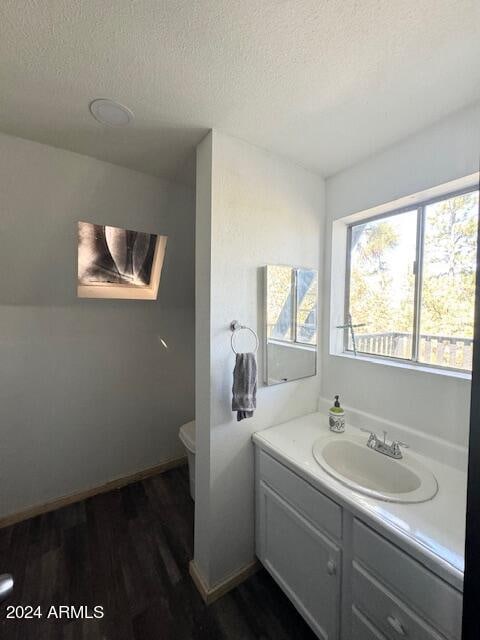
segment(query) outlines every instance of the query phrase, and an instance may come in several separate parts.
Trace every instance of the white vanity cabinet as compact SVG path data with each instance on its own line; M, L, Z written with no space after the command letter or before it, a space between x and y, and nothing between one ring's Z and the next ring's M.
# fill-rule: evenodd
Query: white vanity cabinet
M257 554L262 562L319 637L325 640L335 640L339 637L341 579L341 548L326 531L335 527L335 511L341 523L341 509L327 498L321 495L321 502L327 504L325 527L321 527L322 511L315 512L315 494L310 492L311 486L301 486L300 500L304 500L303 508L298 504L294 507L291 502L298 502L298 498L290 501L277 492L283 487L287 496L291 497L302 480L260 451L260 467L264 472L257 485L257 529L256 540ZM328 505L333 512L329 514Z
M260 560L319 637L324 640L461 640L462 594L456 589L365 523L347 507L343 507L256 445L256 551Z

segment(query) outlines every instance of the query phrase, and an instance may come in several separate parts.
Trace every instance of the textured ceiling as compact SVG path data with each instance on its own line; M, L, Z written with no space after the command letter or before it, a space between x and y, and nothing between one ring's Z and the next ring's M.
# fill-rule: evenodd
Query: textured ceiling
M480 0L47 0L2 0L0 8L0 130L93 156L161 176L173 178L207 129L214 127L289 158L327 176L480 98ZM136 115L134 125L125 129L106 128L92 119L87 107L94 97L111 97L129 106Z

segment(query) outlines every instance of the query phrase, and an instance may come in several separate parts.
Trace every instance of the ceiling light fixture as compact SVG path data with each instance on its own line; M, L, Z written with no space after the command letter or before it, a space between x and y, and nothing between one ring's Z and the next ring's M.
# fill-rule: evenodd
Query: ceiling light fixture
M132 111L123 105L110 99L100 98L92 101L89 106L89 109L93 117L102 124L113 127L123 127L129 125L135 116Z

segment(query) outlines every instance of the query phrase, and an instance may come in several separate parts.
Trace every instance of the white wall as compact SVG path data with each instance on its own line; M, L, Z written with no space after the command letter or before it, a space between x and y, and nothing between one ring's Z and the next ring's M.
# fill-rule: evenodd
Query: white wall
M341 394L344 403L358 409L463 446L467 446L470 394L470 384L468 380L366 362L329 355L330 295L332 222L336 219L392 201L474 173L479 170L480 126L480 104L461 111L378 155L326 180L326 215L327 219L324 280L323 339L324 350L321 391L322 396L330 398L336 393Z
M178 426L194 416L194 212L193 191L149 176L83 156L0 134L0 204L2 224L0 242L0 516L149 467L183 453L177 437ZM76 223L79 219L168 235L168 244L158 301L127 301L81 300L76 298ZM159 338L165 339L169 350L163 349Z
M195 560L202 574L207 577L210 558L209 530L210 522L210 427L212 401L211 394L211 346L212 338L211 315L211 288L210 284L211 272L212 186L212 172L213 134L209 133L197 147L196 164L196 193L195 288L195 392L196 454L195 511Z
M231 393L234 356L230 347L230 321L238 320L262 334L263 276L261 269L267 263L289 264L318 268L320 263L320 244L323 240L323 179L276 156L241 141L213 131L200 145L197 156L197 208L197 251L197 374L197 488L195 544L195 562L207 584L212 586L254 559L254 472L251 434L255 431L316 410L319 386L319 376L272 387L263 387L263 364L260 357L257 409L253 418L237 423L231 408ZM210 284L205 261L210 261ZM210 314L209 322L202 314Z

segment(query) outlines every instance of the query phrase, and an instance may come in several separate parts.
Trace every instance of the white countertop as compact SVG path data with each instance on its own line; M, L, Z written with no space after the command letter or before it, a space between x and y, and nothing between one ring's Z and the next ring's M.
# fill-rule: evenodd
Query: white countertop
M386 502L363 495L348 488L326 473L315 460L312 453L312 445L317 438L329 433L327 417L320 413L314 413L255 433L253 439L256 444L310 483L361 518L393 542L425 564L431 570L458 589L463 590L464 553L467 479L466 473L410 451L404 453L405 457L413 454L436 475L439 487L438 494L430 501L414 504L403 504ZM346 432L359 433L358 429L347 426Z

